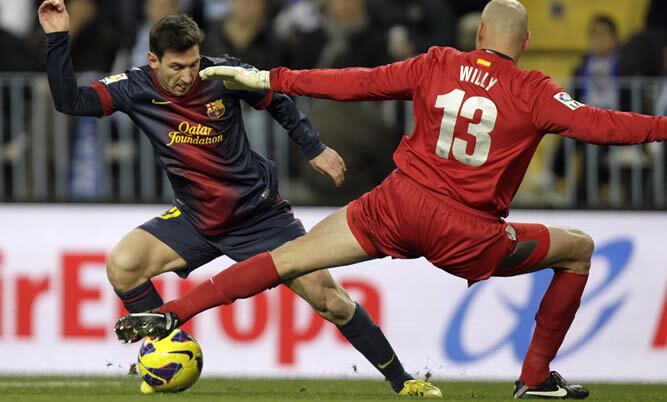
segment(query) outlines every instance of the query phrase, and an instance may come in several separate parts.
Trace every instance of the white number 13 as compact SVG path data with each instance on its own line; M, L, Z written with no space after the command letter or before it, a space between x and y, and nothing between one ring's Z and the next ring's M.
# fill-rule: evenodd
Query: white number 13
M494 129L497 116L497 107L490 99L478 96L472 97L463 102L466 93L458 88L447 94L437 96L435 107L444 110L435 152L439 156L445 159L450 159L450 152L456 160L468 166L479 167L487 161L491 144L490 132ZM458 116L472 120L478 109L482 111L479 123L469 123L467 133L475 137L476 141L472 154L467 153L468 140L454 137L454 130Z

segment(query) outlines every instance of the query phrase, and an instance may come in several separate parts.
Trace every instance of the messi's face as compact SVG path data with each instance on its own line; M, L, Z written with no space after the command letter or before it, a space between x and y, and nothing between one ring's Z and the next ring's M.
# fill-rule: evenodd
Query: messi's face
M186 94L192 86L198 74L200 65L200 55L198 46L194 46L182 53L167 50L160 60L154 53L149 53L148 57L149 65L157 71L157 77L163 89L175 96L182 96Z

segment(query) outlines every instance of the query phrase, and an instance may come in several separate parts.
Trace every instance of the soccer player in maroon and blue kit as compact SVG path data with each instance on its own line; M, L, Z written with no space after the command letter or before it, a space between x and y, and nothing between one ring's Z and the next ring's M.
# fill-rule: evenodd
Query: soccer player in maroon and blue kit
M253 71L236 67L215 67L201 71L202 77L249 89L271 89L293 95L304 95L345 101L394 99L413 100L415 123L413 134L404 138L394 156L397 169L379 186L323 220L306 235L275 250L254 257L225 270L180 299L165 304L154 317L125 316L117 324L117 333L122 340L142 334L136 326L144 325L163 334L203 310L249 296L309 272L382 257L413 258L424 256L438 268L472 282L495 276L514 276L552 267L555 273L538 309L534 334L513 392L513 398L584 399L590 394L584 387L568 383L549 368L575 316L588 277L594 246L591 237L579 230L505 221L509 207L543 134L554 133L594 144L632 144L667 140L667 118L604 110L579 103L541 72L521 70L515 63L529 44L526 9L516 0L492 0L484 9L477 34L477 50L468 53L438 46L415 58L372 69L362 68L292 71L281 67L270 71ZM252 270L258 279L246 288L230 286L236 280Z
M111 76L85 87L78 87L71 62L68 32L69 18L63 0L45 0L39 7L39 20L47 35L47 63L48 77L56 109L68 114L103 117L116 111L125 112L149 138L175 192L174 207L128 233L114 248L108 258L108 278L129 312L145 312L163 305L162 299L151 281L152 277L171 270L184 278L194 269L222 255L226 255L237 261L271 250L306 233L301 222L293 216L289 204L280 198L273 163L251 149L244 128L240 101L267 111L285 128L315 169L330 176L338 186L342 183L345 169L344 162L337 153L322 143L317 132L288 96L270 91L251 91L228 89L220 82L200 80L199 69L214 66L248 66L231 57L210 58L198 54L204 36L195 22L185 15L169 16L162 19L151 29L148 65L131 69L125 73ZM324 318L337 325L342 333L389 381L395 392L407 396L441 396L440 389L425 381L416 380L406 372L384 335L362 306L353 302L326 270L284 283L305 300ZM251 272L231 285L245 287L255 280L255 275Z

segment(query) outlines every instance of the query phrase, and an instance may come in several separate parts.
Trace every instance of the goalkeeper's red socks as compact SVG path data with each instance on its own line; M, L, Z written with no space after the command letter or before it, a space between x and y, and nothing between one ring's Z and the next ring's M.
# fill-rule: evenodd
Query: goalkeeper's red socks
M555 273L550 285L541 302L536 317L536 326L530 346L525 358L520 379L530 387L537 387L545 381L550 373L549 364L555 357L573 320L578 309L588 276L561 271Z
M210 308L225 304L231 304L236 300L253 296L263 291L274 287L280 284L281 280L270 253L263 253L235 264L194 288L189 293L178 299L169 302L160 307L158 311L175 313L181 322L186 322L195 315Z

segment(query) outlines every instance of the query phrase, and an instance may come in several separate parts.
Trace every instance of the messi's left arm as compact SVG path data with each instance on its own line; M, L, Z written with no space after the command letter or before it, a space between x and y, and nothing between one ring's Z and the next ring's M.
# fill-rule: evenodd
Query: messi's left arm
M305 115L298 109L292 99L285 95L269 92L266 97L270 96L270 102L267 109L274 119L280 123L288 132L290 136L298 145L308 160L311 167L322 174L329 176L337 186L341 186L344 180L346 168L344 161L338 153L321 142L319 135Z
M300 148L309 161L321 153L327 147L320 140L319 134L314 128L305 115L297 107L293 100L289 97L269 90L257 91L238 91L238 96L255 109L268 111L275 120L287 131L289 136Z
M289 136L299 147L307 159L310 160L320 154L327 147L321 141L318 133L304 113L300 111L292 99L285 95L271 92L266 94L270 97L270 102L266 109L279 124L287 131Z
M343 184L346 168L345 163L338 153L321 142L319 135L305 115L299 110L291 99L287 95L273 93L272 91L258 92L241 92L241 97L257 109L266 109L288 132L290 136L302 150L312 168L321 173L330 177L338 187Z

